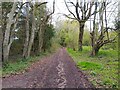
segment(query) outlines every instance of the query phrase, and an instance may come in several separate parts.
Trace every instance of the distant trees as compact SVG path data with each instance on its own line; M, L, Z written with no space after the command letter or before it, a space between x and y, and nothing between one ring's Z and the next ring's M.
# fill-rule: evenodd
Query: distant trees
M66 46L64 47L72 48L72 49L77 51L79 48L78 44L79 30L79 25L77 21L73 20L72 21L70 20L63 20L56 22L58 23L56 27L56 31L57 31L56 37L58 37L57 40L61 46ZM91 43L90 38L90 33L89 28L85 26L84 31L85 29L84 33L83 38L84 36L83 42L83 46L90 46Z
M78 50L78 31L79 33L78 26L79 26L77 22L75 21L65 20L67 21L61 21L57 22L60 24L58 26L57 24L56 30L58 31L57 36L59 39L58 40L61 46L72 48L74 50Z
M44 52L51 47L52 43L51 45L51 40L52 38L55 34L55 30L52 24L47 24L44 30L45 30L44 33L43 44L42 48Z

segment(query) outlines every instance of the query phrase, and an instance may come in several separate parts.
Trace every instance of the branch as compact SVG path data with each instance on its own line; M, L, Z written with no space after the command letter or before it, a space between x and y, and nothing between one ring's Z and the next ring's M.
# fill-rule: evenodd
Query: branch
M69 1L71 2L67 2L70 3L74 6L76 7L76 6L73 2Z
M86 6L87 9L85 11L85 15L89 9L88 7L89 3L87 3L87 8Z
M47 18L44 18L42 24L45 24L48 20L51 15L54 14L55 10L55 0L53 2L53 11L49 14L45 17Z
M107 16L106 11L106 2L104 2L105 12L105 18L106 30L108 40L109 40L109 36L107 26L107 19L106 14Z
M103 8L103 10L105 10L105 6L104 8L102 6L98 11L95 12L95 11L89 16L91 16L95 14L96 13L100 12L102 8ZM106 5L107 6L109 3L106 4Z
M116 30L118 29L108 27L105 29L109 30L108 29L112 30Z
M55 0L53 2L53 9L52 13L51 13L47 16L51 16L55 11Z
M79 21L80 21L80 15L79 17L78 6L79 8L78 0L75 7L76 9L76 14Z
M38 5L36 6L38 7L44 4L47 4L49 2L45 2L41 3Z
M86 17L87 21L91 15L92 16L91 12L92 8L93 4L94 5L93 1L91 4L90 2L90 9L89 7L88 11L89 9L88 14ZM94 10L95 13L94 14L97 12L95 11Z
M70 19L72 19L76 20L76 19L69 16L65 14L63 14L64 16Z
M67 8L71 15L72 14L76 20L78 20L74 13L71 11L70 10L65 0L64 1Z
M115 40L117 36L112 39L110 40L105 40L99 45L101 46L105 45L103 44L112 43L114 40L115 42Z
M79 7L82 13L83 13L83 9L82 5L80 6L79 4L78 8ZM79 3L82 4L82 2Z

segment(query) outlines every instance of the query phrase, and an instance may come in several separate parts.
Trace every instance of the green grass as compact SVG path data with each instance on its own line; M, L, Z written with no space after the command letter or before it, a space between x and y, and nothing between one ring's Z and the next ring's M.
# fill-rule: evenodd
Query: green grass
M79 68L87 75L89 80L97 87L102 88L118 88L118 55L117 51L113 50L103 50L101 49L98 55L94 57L90 57L90 52L91 48L88 46L84 46L82 52L76 51L71 50L73 49L68 48L67 50L68 52L72 57L76 63Z
M82 70L91 70L98 69L102 69L103 66L97 63L89 62L84 62L86 61L82 62L78 62L77 65L79 68L80 66Z
M25 72L30 66L31 64L39 60L44 56L48 55L52 52L45 52L47 53L42 53L38 56L36 56L30 57L26 59L22 59L14 60L12 60L16 62L13 62L9 61L6 65L6 66L2 68L2 75L3 77L8 76L12 74L17 74Z

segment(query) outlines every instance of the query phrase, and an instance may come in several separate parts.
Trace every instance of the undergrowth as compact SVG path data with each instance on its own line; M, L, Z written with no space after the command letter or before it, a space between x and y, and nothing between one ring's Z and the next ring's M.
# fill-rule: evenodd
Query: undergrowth
M48 52L42 53L41 54L37 56L33 56L26 59L22 58L21 58L17 60L12 60L14 61L10 60L11 61L7 62L5 66L3 66L2 71L2 77L4 77L15 74L23 73L29 68L31 64L37 61L41 60L41 58L50 54L52 52L48 51L50 52L46 51Z

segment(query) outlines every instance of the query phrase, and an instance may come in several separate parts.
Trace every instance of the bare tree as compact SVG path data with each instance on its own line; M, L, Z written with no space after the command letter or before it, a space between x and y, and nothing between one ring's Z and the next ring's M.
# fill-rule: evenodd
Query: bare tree
M79 24L79 42L78 40L79 46L79 50L82 51L82 45L84 30L85 22L93 15L98 12L99 12L99 10L95 12L96 11L92 12L92 7L94 6L94 2L86 2L86 0L82 1L76 0L76 3L72 2L69 0L68 4L65 0L64 0L65 2L65 4L69 12L73 17L71 17L68 15L64 14L65 16L71 19L77 20ZM76 13L72 12L72 9L71 11L68 5L69 2L72 6L73 4L73 7L75 8L75 12Z
M106 27L108 26L107 25L107 21L106 12L107 2L104 2L100 3L99 20L99 26L100 24L99 28L97 28L96 21L95 23L96 19L96 14L94 14L93 27L93 31L89 34L91 34L92 48L91 56L94 56L98 54L100 48L104 45L108 43L110 43L114 42L115 38L116 40L116 35L115 37L111 39L109 38L109 34L108 30L113 28ZM95 11L96 13L97 5L97 1L95 7ZM107 38L104 37L107 35ZM104 16L105 18L106 19L103 18ZM99 29L99 33L98 30L96 30ZM105 27L104 25L105 22Z
M96 15L97 13L94 14L93 27L93 31L89 34L91 34L91 41L92 47L92 51L91 55L95 55L95 49L94 51L95 45L95 38L96 36L95 35L96 31L95 33L96 29L95 31L96 27L96 21L95 23L96 19ZM95 13L97 10L97 2L95 2Z

